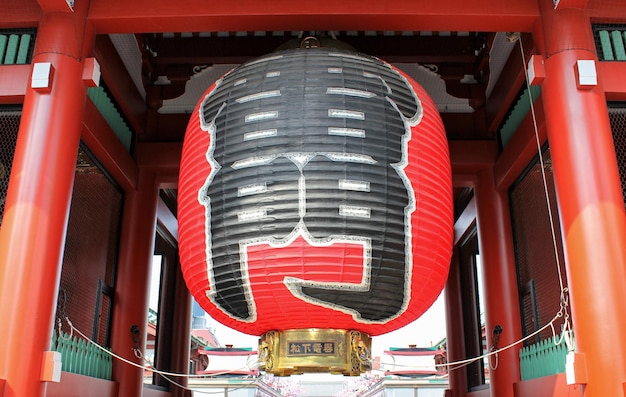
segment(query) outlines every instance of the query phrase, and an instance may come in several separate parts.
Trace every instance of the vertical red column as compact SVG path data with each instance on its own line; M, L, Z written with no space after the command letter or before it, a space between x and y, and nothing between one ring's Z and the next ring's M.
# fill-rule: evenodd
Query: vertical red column
M179 373L187 373L189 369L191 334L191 310L192 300L191 295L184 280L182 272L179 265L177 265L176 274L176 288L174 300L175 312L173 320L174 323L173 328L172 339L175 344L172 348L171 366L174 372ZM172 397L184 397L188 395L186 390L176 387L172 392ZM188 386L188 378L173 378L176 382L184 386Z
M133 350L136 346L142 354L145 350L148 321L149 293L156 227L159 186L153 174L140 169L137 190L125 193L118 268L116 276L111 338L112 351L139 365L145 364L142 358L136 356ZM119 382L119 397L138 397L142 396L143 374L142 369L120 361L114 361L113 370L113 379ZM137 347L131 328L137 325Z
M483 267L484 301L486 316L487 353L494 342L493 331L498 324L502 329L496 348L501 348L521 339L522 333L516 271L508 199L506 192L501 192L496 189L493 169L479 172L475 189L475 194L477 209L477 221L479 240L479 250ZM519 345L498 353L497 361L495 355L486 359L490 364L490 388L492 396L513 396L513 383L520 381L519 356Z
M463 324L463 313L462 296L461 292L462 286L458 253L458 249L455 248L451 261L449 276L444 289L446 306L447 362L457 362L466 359L465 343L463 327L458 325ZM465 366L453 366L448 368L449 378L449 389L446 396L463 396L467 391L467 374Z
M36 397L45 395L46 385L41 379L43 352L49 350L58 290L61 265L86 93L86 88L82 80L81 42L90 36L74 30L77 16L66 13L48 13L43 16L39 26L33 63L51 63L54 73L48 87L40 90L27 88L8 191L3 222L0 233L0 333L0 378L6 380L5 397ZM84 21L79 25L84 28Z
M606 101L600 75L597 86L591 81L581 85L579 80L585 73L578 61L591 61L591 72L598 61L594 45L590 21L584 10L552 8L552 1L545 1L543 12L543 31L546 75L542 88L543 100L563 235L572 312L578 362L583 368L574 372L577 382L586 383L585 397L624 396L623 383L626 379L626 318L623 307L626 300L626 255L624 243L626 239L626 218ZM598 343L605 339L610 353Z

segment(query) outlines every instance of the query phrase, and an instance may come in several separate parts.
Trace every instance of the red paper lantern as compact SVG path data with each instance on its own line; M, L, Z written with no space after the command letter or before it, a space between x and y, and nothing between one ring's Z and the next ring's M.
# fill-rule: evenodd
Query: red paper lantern
M376 58L352 52L319 48L280 51L239 66L210 87L198 104L189 122L183 147L179 184L179 243L181 264L187 284L198 303L215 319L242 332L259 335L269 330L318 328L355 329L377 336L413 322L430 307L441 291L447 277L452 244L452 212L451 173L445 132L437 109L424 90L403 73Z

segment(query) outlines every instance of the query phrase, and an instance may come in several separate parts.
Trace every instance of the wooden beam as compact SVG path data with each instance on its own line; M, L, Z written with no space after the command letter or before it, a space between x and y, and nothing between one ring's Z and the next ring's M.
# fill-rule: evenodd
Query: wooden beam
M605 23L614 23L623 24L626 19L626 8L623 3L611 1L591 1L588 6L588 11L592 22Z
M0 12L0 26L3 28L15 28L36 27L42 15L42 10L37 0L2 0L2 12Z
M37 0L37 1L41 8L44 13L56 13L60 12L69 13L73 12L73 1L71 7L67 0Z
M559 10L568 8L575 9L586 9L589 3L589 0L552 0L555 4L555 9Z
M498 153L497 143L494 141L449 141L449 147L452 170L452 182L454 187L474 187L476 180L476 176L479 171L492 167L495 163Z
M117 138L91 100L87 100L86 102L81 139L115 181L127 192L135 190L137 186L138 174L138 169L132 158L121 143Z
M295 36L279 36L267 35L261 36L247 35L245 36L224 36L200 37L196 36L187 38L175 37L146 37L146 44L157 51L158 55L151 62L158 65L183 64L197 65L210 64L237 64L270 53L291 40L301 41ZM352 46L356 50L370 54L391 63L403 62L428 64L451 63L465 63L473 65L477 62L476 51L481 51L486 40L486 35L450 36L423 36L419 35L403 36L371 36L361 35L353 36L345 35L336 35L338 41Z
M498 154L498 149L496 141L449 141L449 148L453 174L474 174L480 171L493 166L495 164Z
M95 52L95 56L101 67L102 79L120 107L133 129L138 134L143 134L145 127L147 110L145 101L137 89L112 42L107 35L100 35L96 37Z
M29 85L29 81L31 72L31 64L26 64L24 65L0 65L0 104L21 104L23 103L26 90Z
M472 198L461 214L456 221L454 225L454 246L456 246L462 242L466 238L467 234L476 223L476 215L477 217L475 197Z
M160 197L157 204L157 219L161 227L178 243L178 224L177 220L163 200Z
M538 155L537 138L535 130L535 125L532 114L530 110L524 119L498 159L494 169L496 187L501 191L509 188L528 165L534 156ZM543 99L540 95L533 105L537 122L537 132L541 146L546 141L547 137L544 112Z
M151 32L256 31L326 30L377 30L418 31L422 30L441 31L531 31L533 24L540 16L536 0L489 0L421 1L399 0L392 3L375 0L347 0L330 4L318 2L295 2L288 0L280 0L269 3L252 0L243 0L236 2L220 0L209 3L203 0L190 0L183 2L173 2L169 0L91 0L89 18L99 33Z
M137 143L135 150L135 158L139 166L154 173L161 188L177 188L178 184L178 177L182 148L182 142L162 143Z
M526 73L525 71L527 62L535 52L531 34L522 34L512 51L488 99L486 106L486 114L488 126L488 130L495 135L508 112L512 104L516 99L522 86L526 83ZM520 44L523 46L525 58L523 63L520 49Z
M597 62L598 73L599 79L604 89L608 101L626 101L626 63L622 62L605 62Z

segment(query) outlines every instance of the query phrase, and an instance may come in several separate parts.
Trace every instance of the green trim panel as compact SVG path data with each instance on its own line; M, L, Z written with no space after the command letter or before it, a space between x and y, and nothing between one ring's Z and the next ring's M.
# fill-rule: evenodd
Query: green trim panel
M88 89L88 95L107 123L114 132L127 151L130 151L133 134L121 115L107 94L102 87L94 87Z
M502 147L506 146L530 110L530 106L529 93L528 89L525 89L514 105L510 114L500 129L500 138L502 143ZM541 86L530 86L530 91L532 95L532 103L534 103L541 93Z

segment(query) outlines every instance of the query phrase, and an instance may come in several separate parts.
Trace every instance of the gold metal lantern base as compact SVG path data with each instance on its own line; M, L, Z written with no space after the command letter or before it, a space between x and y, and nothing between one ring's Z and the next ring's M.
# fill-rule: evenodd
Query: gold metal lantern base
M298 330L269 331L262 335L259 341L259 369L277 376L288 376L294 374L326 372L351 376L357 376L371 368L371 336L354 330L318 329L296 329Z

